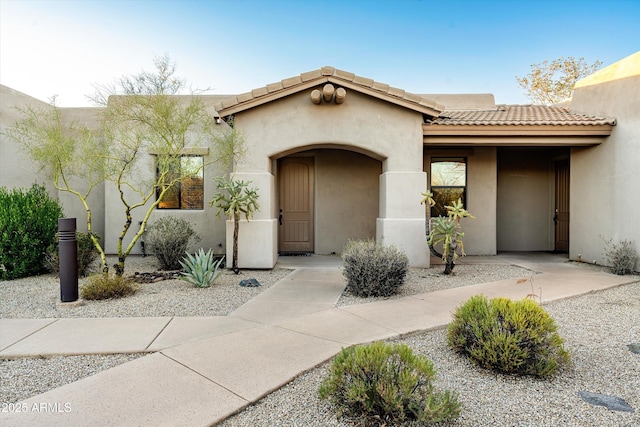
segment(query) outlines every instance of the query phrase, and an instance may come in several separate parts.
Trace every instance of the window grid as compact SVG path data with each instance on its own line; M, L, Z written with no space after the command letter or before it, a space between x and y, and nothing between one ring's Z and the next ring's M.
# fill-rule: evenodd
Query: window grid
M466 182L467 159L463 157L435 157L431 159L430 178L430 186L433 197L436 204L431 207L431 217L447 216L446 206L460 199L465 207L467 205Z

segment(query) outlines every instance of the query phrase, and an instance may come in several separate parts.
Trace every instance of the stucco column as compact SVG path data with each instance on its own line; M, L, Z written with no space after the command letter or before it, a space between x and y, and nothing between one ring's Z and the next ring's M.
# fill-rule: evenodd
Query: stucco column
M412 267L429 267L429 252L426 245L425 230L425 215L424 206L420 205L421 193L425 191L426 183L426 173L409 171L386 171L380 177L380 216L377 220L376 233L376 239L388 245L394 245L406 253Z
M249 173L237 172L231 175L234 180L250 181L249 187L256 188L259 196L258 201L260 209L249 222L242 217L239 227L238 252L238 268L270 269L274 267L277 261L277 239L278 225L275 216L275 183L274 176L269 173ZM227 219L226 224L226 265L230 267L233 255L233 221Z

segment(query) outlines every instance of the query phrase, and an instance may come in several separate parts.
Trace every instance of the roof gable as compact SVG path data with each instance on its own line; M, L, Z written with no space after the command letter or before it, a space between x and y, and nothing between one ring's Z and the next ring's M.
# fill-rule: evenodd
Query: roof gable
M431 116L436 117L444 110L444 106L419 95L410 93L373 80L327 66L320 69L304 73L251 91L240 95L230 97L215 105L215 109L223 118L291 95L327 83L334 84L341 87L359 92L405 108Z

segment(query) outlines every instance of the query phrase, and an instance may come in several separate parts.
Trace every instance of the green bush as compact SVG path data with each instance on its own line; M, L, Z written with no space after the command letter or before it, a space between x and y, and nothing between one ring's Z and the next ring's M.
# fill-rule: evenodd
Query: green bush
M77 259L78 275L82 277L86 276L91 266L98 257L99 254L91 238L89 233L76 231L77 247ZM49 247L44 261L48 271L57 274L59 273L59 250L56 236L56 242ZM92 234L99 239L101 237L96 233Z
M88 279L86 284L81 287L81 298L88 300L100 300L125 297L134 294L137 290L137 286L132 279L124 276L114 275L97 274L92 276Z
M152 224L146 231L146 245L150 252L154 254L159 261L162 269L169 270L179 270L181 267L180 263L189 245L200 240L200 238L194 230L189 222L183 219L171 216L167 216L159 219Z
M378 296L389 296L397 293L399 288L404 282L408 269L409 260L405 253L393 246L386 246L371 240L365 241L349 241L344 250L342 256L344 264L343 274L347 280L346 290L354 295L361 297Z
M219 268L224 259L224 257L214 261L211 248L206 254L202 248L193 256L188 253L183 262L181 260L180 265L186 270L181 274L183 275L182 279L200 288L209 287L221 273Z
M319 389L320 399L327 399L336 407L339 416L350 418L364 418L365 424L394 425L400 422L414 420L420 422L438 422L457 417L460 411L457 395L448 391L436 392L433 386L435 371L431 362L424 356L414 355L410 348L403 344L392 345L379 342L344 349L334 358L329 373L323 380Z
M570 363L570 355L563 347L564 340L559 336L555 322L541 306L531 299L515 301L505 298L488 299L481 295L476 295L457 308L452 321L448 326L447 335L448 344L454 351L467 356L479 366L505 373L546 377L553 375L562 367Z
M0 188L0 279L8 280L40 274L46 271L44 260L49 246L55 243L58 224L58 218L63 217L63 209L59 202L49 196L44 186L34 185L29 190L17 189L9 191L4 187Z
M610 267L613 274L619 275L632 274L634 271L635 265L638 259L638 254L632 242L628 240L624 240L620 242L615 243L610 239L605 241L604 255L607 263Z

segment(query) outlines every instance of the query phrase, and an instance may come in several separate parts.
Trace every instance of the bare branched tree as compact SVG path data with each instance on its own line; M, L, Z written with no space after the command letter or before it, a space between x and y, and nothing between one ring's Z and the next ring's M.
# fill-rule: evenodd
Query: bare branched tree
M47 171L57 189L75 194L87 210L87 229L91 231L91 211L88 197L92 190L102 182L116 186L123 209L123 224L118 237L116 274L123 275L126 259L143 233L153 211L176 186L188 178L196 176L209 164L218 163L227 168L231 167L245 150L243 138L233 127L215 126L215 117L199 96L191 94L187 96L177 95L186 86L183 80L175 76L175 66L167 56L155 59L155 71L124 77L112 84L96 87L97 92L92 98L102 109L100 133L92 132L83 126L65 124L60 119L60 110L54 105L45 109L22 109L24 117L5 133L21 145L34 162ZM197 149L208 148L208 155L199 163L182 162L182 158ZM105 253L98 240L94 237L94 243L101 255L103 274L109 273ZM133 211L141 211L142 221L134 225ZM155 172L148 169L155 164Z
M600 61L596 61L592 64L587 64L582 56L577 59L573 57L562 57L549 61L546 60L541 63L531 65L531 72L525 77L516 77L519 86L526 90L529 98L534 104L551 105L566 101L571 99L576 81L597 71L602 64Z

